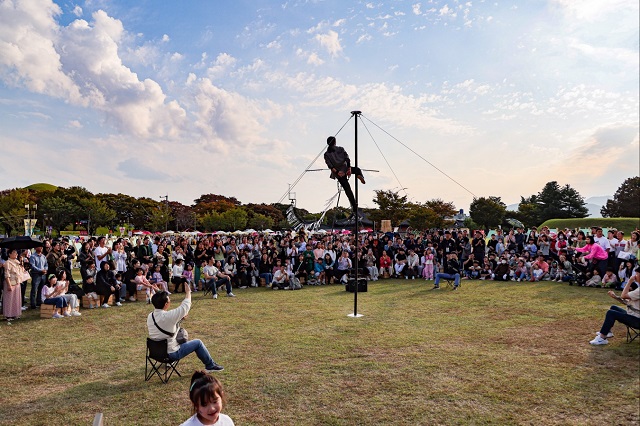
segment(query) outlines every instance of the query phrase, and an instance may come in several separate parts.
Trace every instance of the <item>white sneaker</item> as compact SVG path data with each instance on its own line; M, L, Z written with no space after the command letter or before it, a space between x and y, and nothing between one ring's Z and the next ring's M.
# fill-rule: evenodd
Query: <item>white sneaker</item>
M168 291L167 292L166 291L167 295L171 295L172 293Z
M94 305L92 304L90 304L89 309L94 309Z
M604 345L608 344L608 340L607 339L603 339L599 334L595 339L589 342L592 345Z
M58 318L62 318L63 316L57 313L54 313L52 316L52 318L56 319Z
M69 317L72 315L68 312L64 312L64 317Z
M607 339L610 338L614 337L614 334L610 331L607 335L606 337ZM600 334L599 330L597 333L596 331L596 336L599 336Z
M247 286L240 286L242 287L238 287L241 289L247 289Z
M218 294L217 293L213 295L213 299L217 299L218 298Z
M228 293L227 296L228 297L234 297L236 296L232 293Z
M77 311L73 311L71 314L71 315L76 317L81 316L81 313Z
M116 304L115 305L120 307L121 305L122 307L122 303L120 302L116 302Z
M129 298L129 301L133 302L137 301L136 297L132 296Z
M22 311L26 311L28 308L26 306L22 306L21 309Z
M100 306L103 308L111 308L109 307L111 306L106 303Z

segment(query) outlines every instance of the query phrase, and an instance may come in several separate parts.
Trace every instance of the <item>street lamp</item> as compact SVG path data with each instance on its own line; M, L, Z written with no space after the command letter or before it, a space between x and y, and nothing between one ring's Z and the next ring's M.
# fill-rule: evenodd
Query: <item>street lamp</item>
M31 236L36 222L37 204L29 205L31 204L25 204L25 209L27 212L27 218L25 221L25 236ZM31 212L33 212L33 220L31 217Z

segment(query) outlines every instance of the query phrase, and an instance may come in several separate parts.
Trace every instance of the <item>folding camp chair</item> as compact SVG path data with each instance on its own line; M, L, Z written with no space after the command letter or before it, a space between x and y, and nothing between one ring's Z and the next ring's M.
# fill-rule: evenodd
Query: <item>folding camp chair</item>
M640 329L627 326L627 334L626 332L627 343L630 343L640 336Z
M158 341L147 338L146 362L145 369L145 381L150 380L153 375L157 374L161 381L166 384L174 372L181 377L181 376L177 369L179 360L173 361L168 357L167 348L167 340L162 340Z

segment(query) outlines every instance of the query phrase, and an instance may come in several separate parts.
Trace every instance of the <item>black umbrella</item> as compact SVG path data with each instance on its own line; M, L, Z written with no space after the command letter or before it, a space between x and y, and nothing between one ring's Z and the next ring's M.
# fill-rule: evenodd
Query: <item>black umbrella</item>
M3 239L0 243L0 248L15 249L27 249L44 246L44 242L36 238L29 236L17 236L15 237L10 237Z
M506 219L506 222L515 227L524 228L524 224L520 221L516 219L512 218L508 218L510 219Z

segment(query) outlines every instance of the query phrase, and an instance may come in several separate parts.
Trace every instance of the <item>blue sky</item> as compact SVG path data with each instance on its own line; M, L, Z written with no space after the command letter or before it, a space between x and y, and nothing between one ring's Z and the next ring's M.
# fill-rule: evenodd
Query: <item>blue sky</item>
M499 195L508 205L539 191L548 180L568 183L586 197L613 194L625 178L639 174L639 2L630 0L467 1L448 0L355 2L345 1L100 1L69 2L0 0L0 139L3 149L0 171L4 188L47 182L64 186L81 185L93 192L108 192L155 197L165 194L188 205L201 194L212 192L236 197L243 202L277 202L302 171L356 109L365 116L359 128L359 164L381 172L367 175L367 185L361 188L361 204L372 207L373 189L404 189L415 202L439 197L467 210L473 196ZM295 189L299 206L317 212L337 190L326 172L307 173ZM462 184L461 188L377 128L376 124ZM338 142L353 154L353 119L338 136ZM313 167L324 167L321 157Z

